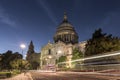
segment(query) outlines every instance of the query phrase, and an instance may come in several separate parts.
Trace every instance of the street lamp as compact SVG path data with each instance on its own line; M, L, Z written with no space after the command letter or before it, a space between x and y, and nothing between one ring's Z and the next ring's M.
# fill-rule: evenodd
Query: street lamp
M23 52L23 48L24 50L26 48L25 44L21 44L20 47L22 50L22 54L24 58Z
M52 57L53 56L49 55L48 58L51 59Z
M58 54L61 54L63 52L60 50L58 50Z
M25 44L21 44L20 47L22 50L22 55L24 59L24 57L23 51L26 47ZM21 60L21 72L22 70L22 58Z

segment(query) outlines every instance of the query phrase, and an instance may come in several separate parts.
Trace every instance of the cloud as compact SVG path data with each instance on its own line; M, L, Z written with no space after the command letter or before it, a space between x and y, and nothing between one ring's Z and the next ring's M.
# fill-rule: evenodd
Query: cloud
M8 25L12 27L15 27L16 25L15 21L10 18L10 17L1 6L0 8L0 22L1 22Z
M46 12L48 16L52 21L53 22L56 24L58 24L58 22L57 22L55 17L51 9L50 10L50 6L48 6L46 2L42 0L37 0L37 1L45 11Z

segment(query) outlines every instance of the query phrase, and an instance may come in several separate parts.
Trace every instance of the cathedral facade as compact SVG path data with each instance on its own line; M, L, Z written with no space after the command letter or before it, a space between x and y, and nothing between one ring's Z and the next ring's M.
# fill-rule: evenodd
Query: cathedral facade
M71 61L73 49L77 48L82 52L84 53L84 49L86 44L85 40L84 42L80 42L78 41L79 37L72 24L68 21L66 13L64 13L63 21L58 25L55 35L53 37L54 42L49 42L41 48L41 55L40 59L41 63L41 68L43 69L47 66L51 66L56 65L56 60L57 60L62 56L66 56L67 60L67 61ZM68 62L67 66L71 67L71 64L69 63Z

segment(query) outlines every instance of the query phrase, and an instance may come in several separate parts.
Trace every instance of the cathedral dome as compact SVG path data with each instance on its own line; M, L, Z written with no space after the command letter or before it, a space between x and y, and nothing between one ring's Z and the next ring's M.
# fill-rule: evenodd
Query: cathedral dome
M54 36L54 41L55 43L59 41L61 41L67 44L70 43L74 44L77 43L78 43L78 36L74 28L70 22L68 22L66 13L64 13L64 18L61 24L59 25L58 26L57 30Z

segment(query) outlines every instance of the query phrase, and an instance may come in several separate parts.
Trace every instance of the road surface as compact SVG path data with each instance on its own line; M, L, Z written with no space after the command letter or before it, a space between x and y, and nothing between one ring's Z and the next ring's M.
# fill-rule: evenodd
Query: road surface
M45 72L33 71L29 71L31 72L27 72L26 74L23 73L18 75L11 78L5 79L0 79L1 80L120 80L120 74L118 73L119 74L104 73L89 72Z
M55 73L47 72L49 73L45 72L44 73L38 72L31 72L31 76L33 80L120 80L120 76L118 75L113 75L105 74L101 73L103 74L96 73L92 72L94 73L80 72L53 72Z

